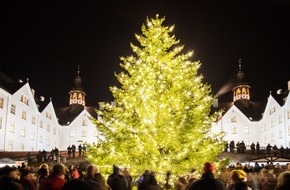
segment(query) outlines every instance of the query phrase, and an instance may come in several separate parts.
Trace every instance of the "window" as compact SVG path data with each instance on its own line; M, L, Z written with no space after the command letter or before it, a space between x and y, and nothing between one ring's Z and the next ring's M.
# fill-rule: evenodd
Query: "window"
M29 105L29 100L27 96L23 95L21 95L21 102L22 102L27 105Z
M24 151L24 144L21 144L20 146L20 150L23 151Z
M82 126L87 126L87 119L83 119Z
M11 122L9 128L9 132L14 133L15 125L15 123L13 122Z
M279 131L279 139L282 139L283 137L283 130L281 128Z
M236 116L233 116L231 119L232 124L233 123L234 123L238 122L236 120Z
M50 125L48 123L47 127L47 131L50 132Z
M290 126L288 126L288 136L290 136Z
M31 140L35 140L35 132L32 132L31 135Z
M22 119L26 120L26 115L27 115L25 110L24 112L23 110L22 115Z
M249 128L250 127L246 126L244 128L244 134L249 134Z
M88 130L84 129L82 131L82 137L87 137L87 131Z
M275 139L275 136L272 132L271 137L271 142L273 143Z
M3 109L4 99L5 98L0 97L0 108Z
M25 137L25 128L23 127L21 127L20 131L20 135L23 137Z
M232 126L231 128L232 132L232 134L236 134L237 133L236 130L236 126Z
M244 142L247 147L249 144L249 139L244 139Z
M39 137L39 143L42 143L43 141L43 137L42 133Z
M40 120L40 128L43 128L43 122L44 121Z
M53 133L55 136L56 132L56 127L54 127L53 129Z
M290 119L290 110L287 110L287 118Z
M49 119L51 119L51 113L50 112L46 112L46 117Z
M12 151L13 149L13 142L14 141L10 140L8 142L8 151Z
M34 116L32 116L32 122L31 120L32 124L34 124L35 126L36 121L36 117Z
M264 125L264 131L268 130L267 129L267 125L265 123ZM267 142L267 144L268 144L268 143Z
M282 114L280 114L279 117L279 123L280 125L283 121Z
M0 117L0 130L2 127L2 117Z
M11 113L15 115L16 113L16 105L15 104L11 104L10 114Z
M75 132L76 131L72 130L70 132L70 137L75 137Z
M274 112L275 114L275 107L274 107L270 109L270 114L271 116Z

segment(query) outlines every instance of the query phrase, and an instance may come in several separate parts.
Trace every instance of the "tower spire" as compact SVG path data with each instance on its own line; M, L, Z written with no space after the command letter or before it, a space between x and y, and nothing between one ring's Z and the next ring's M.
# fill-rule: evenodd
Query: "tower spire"
M80 72L80 65L78 65L77 68L77 74L75 78L75 84L74 86L69 93L70 98L69 99L69 103L71 110L79 110L77 109L81 108L83 109L85 105L85 100L86 92L85 94L84 90L81 85L82 79L81 81Z

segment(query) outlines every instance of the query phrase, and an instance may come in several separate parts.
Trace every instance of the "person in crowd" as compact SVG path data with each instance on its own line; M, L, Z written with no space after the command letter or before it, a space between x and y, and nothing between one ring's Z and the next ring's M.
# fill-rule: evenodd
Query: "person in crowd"
M107 180L107 184L110 186L111 190L128 190L128 183L125 177L125 176L120 174L120 168L118 166L114 165L113 166L113 173L109 175Z
M90 165L86 168L86 173L84 181L90 186L90 190L105 190L105 188L103 188L99 181L97 181L96 177L95 179L96 172L97 174L97 169L95 165L92 164Z
M272 164L270 163L268 164L260 170L260 182L263 190L273 190L277 184L277 180L275 174L274 175L274 170L272 168Z
M256 144L256 154L260 154L260 145L258 141Z
M247 184L247 173L244 171L240 169L234 169L236 170L232 170L230 174L231 183L227 185L227 190L252 190Z
M24 169L20 169L20 175L21 173L20 181L23 186L25 190L36 190L36 180L33 175L33 174L30 169L26 168L22 168Z
M290 171L285 171L281 173L280 174L278 177L277 182L278 180L277 185L274 190L289 190L290 188Z
M72 148L72 157L75 158L76 146L73 144L71 148Z
M1 168L0 169L0 184L1 190L24 190L24 188L20 181L20 175L19 170L15 167L11 167L7 165Z
M215 167L212 163L208 162L205 162L203 168L203 173L200 179L198 179L194 180L191 184L190 183L187 189L190 190L223 190L225 189L224 186L220 180L216 179L213 172L215 171Z
M127 167L125 167L122 171L122 172L126 178L126 179L128 183L128 190L131 190L132 188L132 181L133 179Z
M88 186L90 185L85 182L85 181L77 179L73 179L65 183L61 190L91 190L91 186Z
M183 176L179 176L176 182L175 183L175 189L178 190L185 190L189 183L187 179Z
M250 147L252 154L255 154L255 146L254 141L250 146Z
M79 157L83 156L82 155L82 148L83 148L81 144L78 145Z
M65 183L66 183L65 176L66 172L66 168L64 164L60 163L57 163L53 166L51 174L49 176L40 186L40 190L61 190Z
M143 188L140 190L159 190L162 188L158 185L154 172L150 172L149 175L148 181L144 184L143 183Z
M68 146L67 150L68 156L68 158L71 158L72 149L71 146Z

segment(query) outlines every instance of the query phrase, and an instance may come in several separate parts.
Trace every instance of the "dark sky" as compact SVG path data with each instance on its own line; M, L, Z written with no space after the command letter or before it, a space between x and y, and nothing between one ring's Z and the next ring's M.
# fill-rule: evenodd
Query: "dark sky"
M112 1L108 0L80 1L41 1L10 1L2 4L1 19L1 70L14 79L20 78L25 81L28 77L30 85L35 89L37 94L52 98L56 106L68 106L68 93L73 86L79 63L80 67L83 86L87 94L87 105L96 105L100 101L111 101L112 99L109 87L118 84L113 72L121 71L119 57L133 54L129 44L133 42L137 45L134 35L136 33L141 34L141 25L146 22L146 17L153 17L157 14L166 17L165 25L175 25L174 33L181 44L185 46L184 51L195 50L195 55L192 60L200 60L202 64L200 72L204 77L204 81L212 86L213 94L217 93L238 71L238 59L242 57L242 65L247 81L251 86L252 100L265 100L270 91L275 92L280 88L287 88L287 82L290 78L286 67L290 62L290 3L282 0L211 0L187 0L158 0Z

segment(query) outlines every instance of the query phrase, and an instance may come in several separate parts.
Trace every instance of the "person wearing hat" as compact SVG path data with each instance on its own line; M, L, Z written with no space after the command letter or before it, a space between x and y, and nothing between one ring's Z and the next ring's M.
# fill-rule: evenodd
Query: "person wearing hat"
M7 165L2 168L0 168L0 184L1 190L24 190L24 188L22 184L21 184L19 179L20 177L18 169L15 167L11 167Z
M220 181L214 177L215 165L209 162L205 162L203 168L203 173L200 179L197 179L192 182L187 188L187 190L223 190L225 189L224 186L221 181Z
M232 183L227 186L227 190L253 190L247 185L246 181L247 183L247 173L241 169L234 169L236 170L232 170L230 174L230 178L232 181Z

